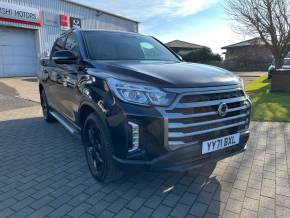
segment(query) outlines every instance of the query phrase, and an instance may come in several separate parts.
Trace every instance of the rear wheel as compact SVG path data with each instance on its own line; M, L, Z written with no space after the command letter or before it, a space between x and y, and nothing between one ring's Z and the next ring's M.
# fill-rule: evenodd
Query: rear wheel
M54 122L55 120L55 118L50 114L50 110L49 106L47 102L46 94L45 93L43 89L41 92L41 93L40 97L42 110L43 114L43 117L45 121L50 122Z
M121 177L122 173L115 165L113 159L113 150L112 141L110 135L106 130L106 126L98 116L96 113L91 113L87 118L84 125L82 133L82 137L85 149L86 157L89 168L93 177L101 182L107 182L115 180Z

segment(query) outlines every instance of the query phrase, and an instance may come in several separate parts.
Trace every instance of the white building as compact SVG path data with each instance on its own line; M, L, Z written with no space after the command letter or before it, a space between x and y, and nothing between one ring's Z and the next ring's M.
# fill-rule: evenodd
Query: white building
M116 15L68 0L0 0L0 77L25 76L36 76L39 68L39 60L49 54L53 43L57 36L66 30L74 26L78 26L87 29L107 29L134 32L138 32L138 22L121 16Z

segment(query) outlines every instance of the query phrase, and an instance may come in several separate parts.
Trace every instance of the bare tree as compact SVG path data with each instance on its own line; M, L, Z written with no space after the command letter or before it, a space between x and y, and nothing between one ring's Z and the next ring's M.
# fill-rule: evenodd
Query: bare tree
M287 55L290 50L290 33L289 12L290 0L225 0L226 4L226 11L232 21L234 26L242 32L247 34L254 35L259 35L263 42L270 48L272 53L275 60L276 68L281 68L283 64L283 60Z

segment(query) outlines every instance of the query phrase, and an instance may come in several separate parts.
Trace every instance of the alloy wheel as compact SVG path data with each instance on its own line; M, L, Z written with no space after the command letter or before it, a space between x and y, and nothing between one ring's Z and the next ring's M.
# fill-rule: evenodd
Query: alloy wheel
M101 134L99 130L95 125L93 122L90 122L87 128L87 150L89 162L89 164L92 170L99 176L100 176L104 173L105 165L102 149L102 141Z

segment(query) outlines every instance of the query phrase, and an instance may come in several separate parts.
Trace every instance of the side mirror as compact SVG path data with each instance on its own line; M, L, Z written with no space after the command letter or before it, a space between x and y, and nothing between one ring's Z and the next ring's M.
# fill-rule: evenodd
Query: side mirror
M53 57L52 55L52 60L56 62L58 64L76 64L77 62L77 58L71 51L61 50L62 51L58 51L54 52Z
M181 55L177 54L178 58L182 61L184 61Z

